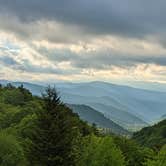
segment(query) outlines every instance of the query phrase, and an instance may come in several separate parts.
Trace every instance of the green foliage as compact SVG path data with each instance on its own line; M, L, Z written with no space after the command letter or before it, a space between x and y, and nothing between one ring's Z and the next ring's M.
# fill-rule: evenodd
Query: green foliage
M79 166L121 166L125 165L124 158L121 152L115 145L111 137L97 137L93 135L91 136L89 136L84 139L83 144L81 150L81 154L78 163Z
M164 120L155 125L150 127L143 128L141 131L134 133L133 138L135 140L139 143L144 146L146 146L150 147L154 149L159 149L164 145L166 144L166 120Z
M77 115L72 113L70 109L69 109L64 105L61 102L58 96L57 95L56 90L53 88L48 87L48 89L46 89L46 94L43 95L43 108L41 111L37 112L37 128L35 131L35 133L32 138L32 145L30 153L31 163L33 165L37 164L42 166L50 165L63 166L74 165L75 156L73 152L74 143L77 141L74 141L78 138L79 134L79 129L77 125L78 117Z
M0 165L3 166L20 166L24 165L25 166L26 164L23 151L22 147L20 145L14 136L6 134L7 133L1 132L0 135Z
M1 103L0 104L0 129L4 129L5 128L10 127L10 125L16 121L17 117L16 114L17 116L17 114L20 110L16 107L9 105Z
M0 129L3 129L16 126L17 124L21 123L22 119L27 116L30 115L34 114L36 112L40 109L41 109L39 104L36 102L31 101L29 102L23 106L22 107L18 106L9 105L9 104L0 103Z
M155 156L153 160L148 160L146 164L144 165L149 166L166 166L166 146L164 146L160 151L157 156Z
M0 94L1 98L0 101L5 103L8 104L14 105L16 106L21 105L21 106L25 104L27 102L31 100L32 100L32 94L26 89L22 87L24 86L21 86L17 88L16 88L9 84L10 85L7 85L4 89L0 89Z
M132 140L111 135L107 136L105 134L101 134L95 125L90 126L85 122L79 119L78 115L61 102L54 88L47 87L45 95L43 93L43 98L31 96L33 95L22 86L17 88L12 86L10 83L5 87L0 86L0 166L32 166L30 165L38 166L79 166L166 166L165 155L166 157L166 147L163 147L156 156L152 149L139 146L139 145ZM166 144L166 121L163 121L152 127L145 128L139 132L135 133L133 138L138 142L144 145L151 147L156 150L159 149Z
M34 153L32 153L32 147L38 146L38 142L34 143L35 138L42 140L42 135L38 129L42 128L42 124L45 129L46 133L46 138L50 131L54 134L52 141L59 147L56 149L54 149L54 154L56 153L60 154L60 158L58 155L51 157L57 160L62 160L67 163L67 158L71 160L70 162L74 162L78 147L77 144L79 144L79 137L87 135L97 130L96 128L89 126L84 122L80 120L77 114L72 113L72 111L60 102L57 95L54 99L52 95L56 95L56 93L50 94L53 92L51 91L46 93L43 97L43 99L39 98L40 97L26 98L24 96L23 104L15 102L14 98L18 96L17 92L21 93L28 94L28 96L33 96L26 90L22 89L22 87L16 88L10 85L6 87L0 89L0 128L8 133L19 137L19 141L24 151L24 154L29 161L33 161L34 157ZM9 93L13 95L11 98L11 102L7 102ZM51 150L55 146L49 146ZM62 157L61 151L65 157ZM67 154L67 150L69 152L71 154ZM57 152L57 149L60 149L59 152ZM57 112L53 113L55 109ZM43 134L44 130L41 130ZM50 97L46 95L51 95ZM49 98L51 100L51 104L50 102ZM50 134L50 138L52 137ZM53 138L57 138L55 140ZM63 152L65 150L66 152ZM46 154L49 155L49 153Z
M125 158L127 164L125 165L130 166L143 166L145 161L148 159L151 159L153 157L154 153L151 149L147 148L141 147L132 140L126 139L127 138L122 138L115 136L114 137L114 141L116 145L120 148Z

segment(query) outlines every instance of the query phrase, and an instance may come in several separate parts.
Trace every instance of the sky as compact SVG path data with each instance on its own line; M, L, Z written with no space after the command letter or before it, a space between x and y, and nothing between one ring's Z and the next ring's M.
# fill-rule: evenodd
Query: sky
M166 83L166 0L91 0L37 0L0 0L0 79L16 81L46 82L68 81L73 82L95 81L93 80L112 82L118 82L122 83L138 81L151 82Z

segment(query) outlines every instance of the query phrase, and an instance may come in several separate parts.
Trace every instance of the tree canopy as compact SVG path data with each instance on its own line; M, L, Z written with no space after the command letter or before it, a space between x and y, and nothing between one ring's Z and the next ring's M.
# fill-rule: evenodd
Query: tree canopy
M19 87L15 87L10 84L6 86L0 86L0 166L32 166L30 165L38 166L166 166L166 162L165 132L165 121L161 122L153 128L146 128L137 133L134 134L133 139L126 138L109 134L100 133L95 124L91 126L84 121L80 120L79 116L66 106L61 100L55 88L49 86L43 94L42 97L37 97L32 95L29 90L25 89L22 85Z

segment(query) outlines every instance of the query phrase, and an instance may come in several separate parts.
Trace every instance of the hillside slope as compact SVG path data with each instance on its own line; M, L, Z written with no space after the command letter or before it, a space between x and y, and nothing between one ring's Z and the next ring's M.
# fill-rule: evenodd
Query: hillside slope
M154 125L150 127L143 128L141 131L134 133L133 138L135 140L141 144L142 145L146 146L159 148L166 144L166 120L164 120L160 122L159 123Z
M122 109L121 109L111 106L98 103L92 103L89 105L94 106L92 107L98 110L102 110L101 111L105 116L106 117L107 117L116 123L120 125L129 130L134 131L140 130L141 128L149 125L149 124L140 118L132 114L127 112Z
M115 133L116 134L126 135L131 134L126 130L124 129L120 126L104 116L103 114L95 110L88 106L84 105L80 105L68 104L68 105L73 111L79 115L82 120L86 121L91 124L95 123L98 127L105 128L109 128L111 132Z

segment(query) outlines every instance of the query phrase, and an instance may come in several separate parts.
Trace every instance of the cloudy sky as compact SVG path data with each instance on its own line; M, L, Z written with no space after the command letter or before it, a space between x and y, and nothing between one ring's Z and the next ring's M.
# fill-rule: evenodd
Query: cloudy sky
M0 79L16 80L23 81L40 81L44 82L65 81L89 81L96 80L121 82L134 81L142 81L166 83L166 0L73 0L0 0Z

